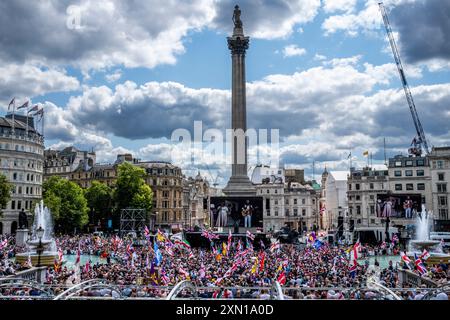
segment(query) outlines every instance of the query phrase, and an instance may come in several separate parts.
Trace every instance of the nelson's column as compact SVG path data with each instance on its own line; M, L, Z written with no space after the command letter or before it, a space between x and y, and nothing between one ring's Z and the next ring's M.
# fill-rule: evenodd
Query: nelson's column
M242 22L240 18L241 12L237 4L234 9L233 20L234 24L233 35L227 38L228 46L232 55L232 129L234 133L232 141L232 174L227 185L223 191L227 196L252 196L256 195L256 190L248 178L247 169L247 140L243 134L246 130L246 90L245 67L245 53L249 46L249 37L244 36Z

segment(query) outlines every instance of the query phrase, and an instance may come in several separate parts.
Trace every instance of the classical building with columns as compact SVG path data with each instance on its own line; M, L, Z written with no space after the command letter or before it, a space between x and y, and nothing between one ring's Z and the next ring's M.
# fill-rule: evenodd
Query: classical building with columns
M4 117L0 117L0 173L5 175L14 188L9 202L2 212L0 219L0 234L4 234L15 233L18 227L19 218L19 214L22 210L26 212L31 222L31 214L34 210L34 206L42 197L43 166L44 158L44 137L35 129L33 118L15 114L13 123L12 115L9 114Z

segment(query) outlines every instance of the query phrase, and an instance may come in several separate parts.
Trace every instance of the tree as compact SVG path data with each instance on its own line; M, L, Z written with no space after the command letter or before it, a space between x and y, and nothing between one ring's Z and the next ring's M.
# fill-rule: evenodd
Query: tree
M13 189L13 185L7 180L6 176L0 174L0 215L1 217L2 209L5 208L11 197L11 193Z
M84 195L83 189L73 182L59 177L54 176L43 183L43 197L45 205L50 209L55 222L55 231L69 233L75 228L81 228L89 222L87 201Z
M149 186L145 182L145 178L146 174L144 169L125 162L118 166L118 175L114 197L119 210L125 208L146 209L147 213L149 213L152 207L153 192Z
M93 181L91 186L85 190L85 195L87 202L89 208L90 208L92 216L92 221L96 224L98 220L106 219L110 218L112 210L113 196L113 191L110 187L105 184L98 181Z

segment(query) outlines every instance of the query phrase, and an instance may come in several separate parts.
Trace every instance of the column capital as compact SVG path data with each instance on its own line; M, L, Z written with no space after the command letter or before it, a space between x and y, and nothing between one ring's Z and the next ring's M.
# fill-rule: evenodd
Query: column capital
M228 47L233 55L236 54L241 54L245 55L246 50L249 48L249 37L243 36L233 36L231 37L227 37Z

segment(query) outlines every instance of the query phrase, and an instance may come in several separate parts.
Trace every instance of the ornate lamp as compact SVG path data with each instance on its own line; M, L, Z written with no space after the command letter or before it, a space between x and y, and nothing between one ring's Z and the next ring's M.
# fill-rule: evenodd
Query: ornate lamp
M36 230L36 234L39 240L39 244L36 250L38 254L38 260L37 267L40 267L41 265L41 255L43 251L42 241L42 237L43 237L45 230L41 227L43 226L39 226L38 230L37 228Z

